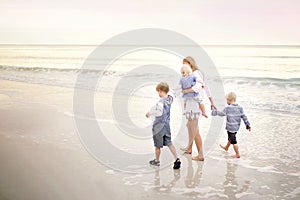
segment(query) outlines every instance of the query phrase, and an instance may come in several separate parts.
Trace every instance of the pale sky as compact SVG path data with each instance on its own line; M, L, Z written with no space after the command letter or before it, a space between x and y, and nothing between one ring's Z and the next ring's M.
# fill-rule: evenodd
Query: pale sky
M300 0L253 0L249 1L239 0L147 0L131 0L127 1L117 0L84 0L78 1L54 0L50 1L34 0L0 0L0 44L99 44L117 34L139 28L160 28L172 30L187 36L201 44L277 44L300 45Z

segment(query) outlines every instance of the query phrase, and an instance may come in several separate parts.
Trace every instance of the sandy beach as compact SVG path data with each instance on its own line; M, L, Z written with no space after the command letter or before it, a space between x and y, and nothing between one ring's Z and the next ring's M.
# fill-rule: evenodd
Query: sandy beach
M268 1L253 0L249 1L145 1L131 0L127 1L113 0L72 1L58 0L45 1L1 0L0 6L0 200L186 200L300 200L300 12L300 0ZM158 162L148 162L157 159L159 150L154 148L153 133L162 125L152 126L158 119L170 123L172 146L162 148ZM180 80L184 77L190 81L187 88L200 86L198 94L187 94L197 98L197 102L203 103L206 111L199 115L197 104L189 102L184 109L184 92ZM186 119L189 115L198 118L199 131L202 141L202 151L193 144L191 154L184 152L193 131L197 143L200 138L194 128L197 124ZM174 96L171 107L157 104L163 92L155 90L160 82L168 82L170 95ZM226 111L228 104L226 94L235 93L238 112L230 113L226 116L211 116L216 111ZM235 152L232 145L225 151L228 138L226 127L229 131L237 132L236 136L239 152ZM189 77L181 70L186 61L191 65L194 77ZM230 119L239 116L243 109L251 128L244 117L238 130L239 122ZM173 170L174 162L178 157L182 163L180 169ZM163 109L162 116L155 116L153 110L160 114ZM203 152L204 161L195 161L197 157L201 160Z
M187 198L212 199L297 199L299 195L299 153L298 149L299 138L293 138L286 135L284 141L276 136L268 137L260 137L262 133L255 128L250 134L241 129L240 138L241 142L240 149L242 156L241 160L230 158L234 151L224 152L216 145L206 157L205 162L192 162L190 155L180 155L183 167L179 170L173 170L171 165L162 169L154 169L153 173L143 173L131 174L120 172L105 166L95 160L83 147L77 134L72 114L72 106L73 90L66 88L1 80L0 85L1 90L0 101L1 106L0 117L0 158L1 162L0 173L0 199L8 200L29 199L27 200L42 199L150 199L156 198L165 199L183 199ZM279 120L276 116L271 117L266 113L260 113L261 118L268 117L273 123L277 123L277 127L282 127L279 123L287 124L292 120L300 120L296 116ZM259 129L266 129L255 117L258 113L251 112L247 115L253 122L253 127L262 127ZM219 143L226 141L226 134L222 134ZM275 128L270 131L270 136L275 132L282 131ZM281 144L281 151L276 151L278 142ZM289 129L298 129L289 125ZM153 149L151 145L146 149Z

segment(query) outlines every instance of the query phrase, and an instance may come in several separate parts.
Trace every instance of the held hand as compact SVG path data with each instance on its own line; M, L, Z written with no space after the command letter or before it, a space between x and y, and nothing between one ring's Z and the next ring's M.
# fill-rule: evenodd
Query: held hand
M217 109L214 104L211 104L211 110L217 110Z
M216 108L212 108L211 116L212 114L212 116L216 116L217 114L217 109Z
M147 119L148 118L150 117L150 113L148 111L146 114Z
M248 131L251 131L251 127L247 125L246 128Z
M184 88L182 91L183 94L186 94L187 92L186 88L185 90Z

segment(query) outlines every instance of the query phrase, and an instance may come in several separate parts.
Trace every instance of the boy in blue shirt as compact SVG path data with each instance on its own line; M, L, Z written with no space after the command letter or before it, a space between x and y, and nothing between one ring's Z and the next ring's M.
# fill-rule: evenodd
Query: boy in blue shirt
M246 115L245 114L242 107L237 104L236 103L236 94L233 92L231 92L226 95L226 98L228 106L225 107L223 111L217 111L216 109L212 111L212 115L215 116L217 115L222 116L226 116L226 128L228 135L228 141L226 145L227 146L224 146L220 145L220 147L227 151L231 144L233 144L233 147L236 154L235 156L236 158L240 158L240 156L236 139L236 134L239 129L241 121L242 118L244 122L247 130L251 131L250 123L249 122Z
M151 111L146 113L146 117L149 118L150 116L154 116L155 118L152 130L155 149L155 159L148 162L152 165L156 166L160 166L160 159L159 161L161 149L164 146L168 146L168 147L173 155L175 160L174 164L173 169L179 169L181 164L180 160L177 156L176 150L171 140L170 121L170 113L171 105L173 101L173 97L172 96L168 94L169 90L169 87L167 83L163 82L162 82L157 85L156 90L157 91L160 98L156 105L152 107Z

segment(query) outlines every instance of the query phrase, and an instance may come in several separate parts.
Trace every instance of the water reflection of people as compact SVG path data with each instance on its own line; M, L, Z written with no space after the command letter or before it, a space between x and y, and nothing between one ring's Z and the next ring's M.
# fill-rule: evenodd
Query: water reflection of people
M194 172L193 164L191 159L189 158L187 158L188 165L187 170L187 174L185 178L185 184L187 188L194 188L198 186L199 186L201 177L202 177L202 173L203 163L201 162L197 163L197 169L195 173Z
M236 179L236 175L235 174L238 166L237 165L233 163L227 162L227 172L225 175L225 180L223 184L224 190L224 194L229 198L227 199L233 200L237 199L236 195L241 194L249 189L250 183L250 181L245 181L242 187L242 188L239 189L239 185Z
M155 190L159 192L169 193L171 190L176 184L176 183L180 178L180 170L175 170L173 171L174 175L173 179L167 184L165 184L161 185L160 178L160 171L161 170L157 169L155 170L154 185L155 186L154 189Z

